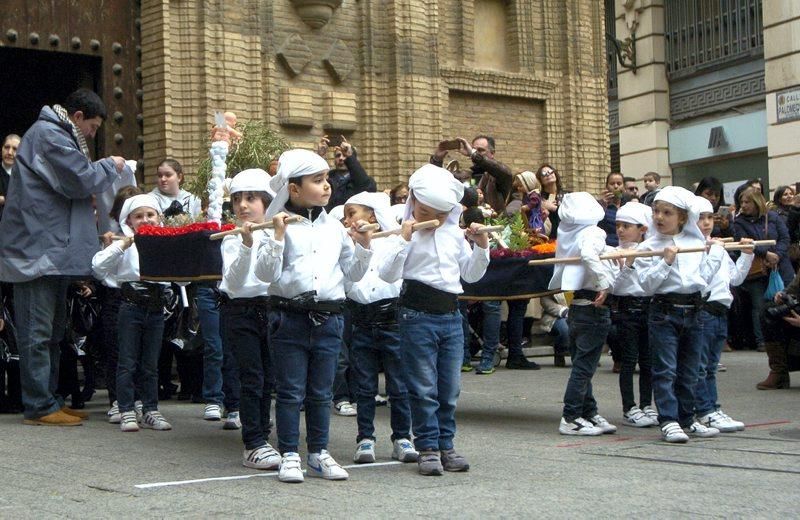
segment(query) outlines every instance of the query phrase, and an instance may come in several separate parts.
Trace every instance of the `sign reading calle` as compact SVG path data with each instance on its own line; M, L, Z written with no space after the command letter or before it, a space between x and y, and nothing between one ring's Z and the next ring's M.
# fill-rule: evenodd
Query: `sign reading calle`
M800 87L793 87L793 88L778 92L776 96L777 123L779 124L800 119Z

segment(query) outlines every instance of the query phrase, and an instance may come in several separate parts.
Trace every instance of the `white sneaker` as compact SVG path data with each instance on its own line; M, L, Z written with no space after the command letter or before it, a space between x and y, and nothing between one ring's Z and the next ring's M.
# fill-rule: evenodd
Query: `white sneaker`
M376 394L374 398L375 400L376 406L387 406L388 404L388 399L387 397L380 394Z
M279 468L281 464L281 455L268 443L264 445L251 450L245 449L243 453L243 466L261 470L274 470Z
M419 454L415 449L410 440L406 439L396 439L393 443L393 451L391 456L392 458L401 462L418 462Z
M136 432L140 430L139 426L135 412L131 411L129 412L124 412L120 414L120 430L124 432Z
M568 422L562 417L559 428L559 433L563 435L571 435L594 436L602 435L603 431L585 419L579 417L572 421Z
M651 406L645 406L642 410L645 414L646 416L650 418L654 421L654 425L658 425L659 423L658 416L658 412Z
M369 438L365 438L357 443L357 448L353 460L357 463L371 463L375 462L375 441Z
M320 453L309 453L307 461L307 473L309 476L322 478L328 480L345 480L349 478L348 472L338 464L328 452L329 451L323 449Z
M663 440L669 443L684 443L688 442L689 438L677 422L672 421L664 424L661 428Z
M162 431L171 430L172 428L171 424L167 422L158 410L145 413L141 423L142 427Z
M727 414L720 409L716 411L718 415L720 415L726 419L737 428L737 431L744 431L745 429L745 425L742 421L737 421L732 418Z
M222 416L221 411L221 406L214 404L206 404L205 406L203 419L209 421L217 421L221 420Z
M697 418L697 422L707 427L716 429L726 433L738 431L738 427L730 422L722 415L717 410Z
M137 419L140 423L142 421L143 413L143 404L141 400L137 400L134 404L134 410L136 414L137 418Z
M237 412L228 412L225 420L223 425L223 429L228 430L236 430L241 429L242 423L241 425L240 414L237 410Z
M118 405L118 401L115 400L110 408L107 413L108 422L112 424L120 424L121 420L121 416Z
M708 427L696 421L688 428L685 429L686 433L693 437L708 438L717 436L721 431L714 427Z
M634 406L623 414L625 425L641 428L653 426L658 424L657 421L647 416L647 414L638 407Z
M301 460L299 454L294 452L287 452L282 457L279 468L279 481L289 483L302 483L304 480L304 476L301 467Z
M594 426L600 428L603 434L611 434L616 433L617 427L609 423L605 418L598 414L593 417L587 420Z
M343 402L336 403L334 407L336 414L342 416L357 416L356 406L347 401L341 401Z

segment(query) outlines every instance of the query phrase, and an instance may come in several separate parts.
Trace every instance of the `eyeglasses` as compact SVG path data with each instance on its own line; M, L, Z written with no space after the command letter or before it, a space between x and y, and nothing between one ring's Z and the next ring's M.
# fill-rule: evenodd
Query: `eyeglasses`
M556 173L555 172L554 170L542 170L541 172L541 176L543 177L547 177Z
M343 154L341 153L337 153L333 156L335 156L335 158L339 158L343 157Z

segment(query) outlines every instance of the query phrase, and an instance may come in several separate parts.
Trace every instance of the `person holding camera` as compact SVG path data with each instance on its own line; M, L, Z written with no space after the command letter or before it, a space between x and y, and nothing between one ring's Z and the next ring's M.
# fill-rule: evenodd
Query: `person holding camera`
M766 342L765 346L770 371L766 379L760 382L755 386L760 390L788 389L790 385L790 379L789 372L800 370L800 274L797 274L784 291L777 293L774 298L774 304L767 307L764 317L765 321L773 326L768 328L774 335L775 341Z
M348 199L357 194L365 191L370 192L377 192L377 186L374 180L367 173L359 161L355 149L343 135L329 137L324 135L318 144L317 153L325 158L330 147L334 148L334 168L329 170L327 179L331 189L331 194L329 202L324 208L329 213L334 207L345 204Z

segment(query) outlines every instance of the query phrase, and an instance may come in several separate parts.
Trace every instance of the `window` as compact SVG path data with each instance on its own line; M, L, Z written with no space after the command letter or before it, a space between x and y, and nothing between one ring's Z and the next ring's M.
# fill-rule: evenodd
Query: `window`
M749 57L758 57L763 55L763 35L762 0L670 0L665 2L667 57L667 72L671 78L689 75L704 68Z

